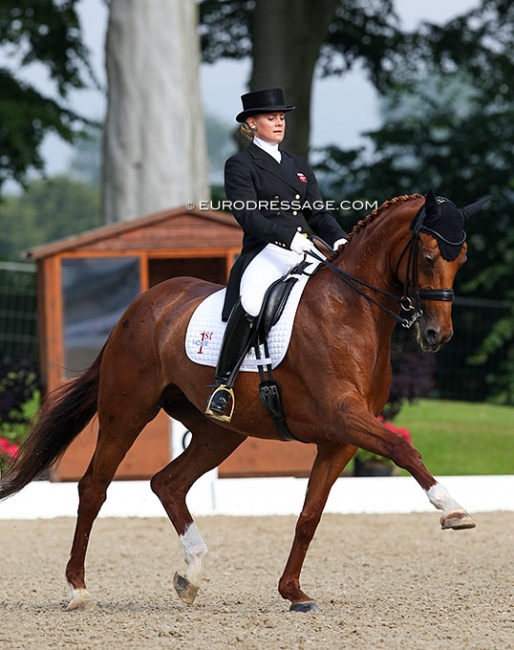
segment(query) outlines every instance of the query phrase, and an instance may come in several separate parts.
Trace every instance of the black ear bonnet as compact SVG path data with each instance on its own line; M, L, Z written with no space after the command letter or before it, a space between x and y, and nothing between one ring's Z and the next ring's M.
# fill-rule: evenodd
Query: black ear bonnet
M466 233L464 229L464 225L468 218L480 210L493 196L487 196L472 204L463 208L457 208L453 202L444 197L436 196L433 190L429 190L425 198L425 202L412 221L410 228L415 233L424 232L435 238L438 244L442 257L448 261L453 261L459 256L466 238Z

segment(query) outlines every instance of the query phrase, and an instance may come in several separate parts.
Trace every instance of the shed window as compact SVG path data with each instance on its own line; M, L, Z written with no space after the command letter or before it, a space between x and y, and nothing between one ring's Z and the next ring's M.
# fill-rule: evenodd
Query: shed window
M138 257L91 257L91 258L62 259L63 315L63 328L65 377L69 378L86 369L94 360L100 351L109 334L128 306L140 292L140 282L139 261Z

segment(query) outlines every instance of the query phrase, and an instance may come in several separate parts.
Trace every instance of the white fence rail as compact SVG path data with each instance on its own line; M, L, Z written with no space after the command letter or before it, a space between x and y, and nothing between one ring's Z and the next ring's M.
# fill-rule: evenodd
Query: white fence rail
M191 490L188 499L189 507L195 516L220 515L247 516L282 515L298 515L301 509L308 479L284 478L258 478L254 479L222 479L199 481ZM434 512L434 517L439 516L414 480L408 477L354 478L349 477L337 479L324 512L337 514ZM18 494L0 503L0 519L30 519L62 517L75 517L78 504L77 484L39 481L30 484ZM440 477L440 482L447 487L453 497L472 513L495 511L514 511L514 476L462 476ZM100 517L164 517L165 513L156 496L152 493L148 481L114 481L109 488L107 500L100 513Z

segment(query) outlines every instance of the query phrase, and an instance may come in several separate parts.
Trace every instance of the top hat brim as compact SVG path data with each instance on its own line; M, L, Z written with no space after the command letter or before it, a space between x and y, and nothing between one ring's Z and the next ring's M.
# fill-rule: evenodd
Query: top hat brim
M278 106L267 106L256 108L248 109L241 112L236 116L236 121L240 123L244 122L247 117L248 117L265 113L288 112L295 110L296 106Z

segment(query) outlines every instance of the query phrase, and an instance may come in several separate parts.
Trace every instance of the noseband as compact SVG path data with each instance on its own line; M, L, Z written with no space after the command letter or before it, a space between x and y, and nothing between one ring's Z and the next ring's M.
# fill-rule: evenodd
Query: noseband
M324 258L312 253L308 253L331 270L355 291L390 315L406 329L410 329L423 315L421 300L430 300L448 302L453 301L454 293L452 288L432 289L420 289L418 281L419 235L423 220L424 214L421 214L417 227L413 229L411 237L402 251L395 267L395 276L397 277L398 268L403 258L407 253L407 273L403 288L402 296L400 297L372 285L341 269ZM388 298L398 305L409 317L404 317L389 309L364 291L362 287ZM329 251L331 247L318 237L313 235L313 240L319 240ZM440 236L437 232L431 232L432 236ZM459 243L464 243L465 238ZM425 210L424 205L421 210Z

